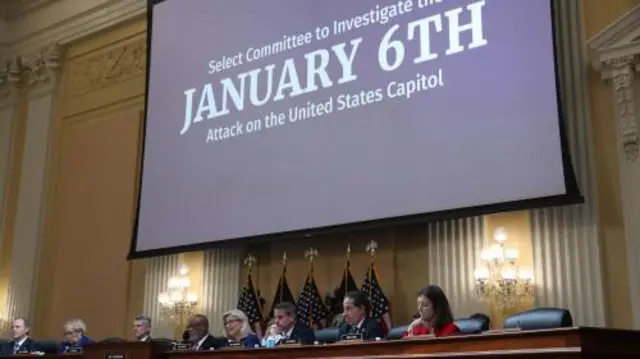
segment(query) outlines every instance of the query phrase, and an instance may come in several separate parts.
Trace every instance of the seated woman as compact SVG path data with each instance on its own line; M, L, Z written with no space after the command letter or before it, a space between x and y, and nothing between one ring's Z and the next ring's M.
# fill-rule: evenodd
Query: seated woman
M83 345L94 342L95 341L85 335L87 330L87 326L84 320L78 318L69 320L64 324L64 331L65 341L61 342L60 353L66 353L74 349L81 349Z
M370 303L366 295L359 291L353 291L346 294L343 301L343 312L344 324L341 325L339 331L339 339L342 340L345 335L361 336L363 340L374 340L377 338L384 338L384 333L377 320L373 319L369 317L371 308Z
M243 312L237 309L233 309L223 314L222 319L225 326L226 336L230 343L239 343L246 348L260 347L260 340L252 331L248 318Z
M460 332L459 328L454 324L454 320L451 308L444 292L439 286L431 285L420 290L417 299L417 306L419 317L412 322L402 337L407 337L434 334L437 337L447 336L456 334Z

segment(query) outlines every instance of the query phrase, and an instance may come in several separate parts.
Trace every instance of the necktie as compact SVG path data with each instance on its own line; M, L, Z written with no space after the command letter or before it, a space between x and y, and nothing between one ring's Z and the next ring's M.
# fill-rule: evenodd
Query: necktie
M16 342L14 345L13 352L15 354L18 352L21 346L20 343Z

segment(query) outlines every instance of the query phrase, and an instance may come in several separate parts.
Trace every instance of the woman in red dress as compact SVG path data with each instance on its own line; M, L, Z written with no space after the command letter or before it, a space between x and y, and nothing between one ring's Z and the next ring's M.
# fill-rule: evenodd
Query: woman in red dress
M439 286L431 285L420 290L417 299L417 306L419 317L412 322L402 337L408 337L433 334L437 337L459 334L460 330L455 324L451 308L444 292Z

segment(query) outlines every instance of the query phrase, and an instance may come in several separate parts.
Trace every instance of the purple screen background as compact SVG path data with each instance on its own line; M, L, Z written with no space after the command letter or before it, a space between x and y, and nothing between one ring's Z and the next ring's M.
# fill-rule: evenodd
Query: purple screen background
M322 40L314 40L308 45L209 76L208 62L271 43L286 35L300 34L368 11L377 4L366 1L324 0L218 1L170 0L154 6L144 165L136 249L140 251L429 212L562 194L566 194L558 124L550 1L538 0L487 0L483 11L484 31L489 45L450 56L442 55L447 45L447 29L432 38L432 48L442 54L436 60L416 65L411 61L418 53L417 41L405 42L407 51L404 67L392 72L382 72L377 63L378 43L386 31L395 23L402 25L394 39L406 34L406 23L471 1L449 0L419 10L414 0L414 10L383 25L375 24ZM184 123L185 89L198 88L195 107L203 84L212 83L218 97L220 79L274 63L276 85L284 58L295 57L300 74L304 74L304 53L363 36L353 68L358 80L256 108L247 103L244 111L194 124L185 135L178 135ZM207 129L263 117L270 112L287 112L290 107L328 100L329 96L385 87L388 82L413 80L417 73L431 74L442 68L445 86L416 94L410 99L392 99L346 111L334 110L332 114L218 142L206 143ZM332 54L330 72L337 80L337 60ZM462 45L470 43L470 31L462 35ZM381 7L396 1L377 1Z

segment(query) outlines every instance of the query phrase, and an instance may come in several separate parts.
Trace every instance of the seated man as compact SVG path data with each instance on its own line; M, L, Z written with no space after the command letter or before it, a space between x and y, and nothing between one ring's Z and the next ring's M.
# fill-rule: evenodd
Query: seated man
M143 342L150 342L151 340L150 334L151 330L151 319L148 317L143 315L139 315L135 318L133 327L135 338L136 336L136 341Z
M35 341L29 337L30 326L28 320L19 316L13 320L12 328L13 340L8 343L6 348L3 348L2 355L25 354L36 352Z
M315 341L315 335L312 329L303 323L297 321L296 319L297 311L295 305L289 302L275 304L274 311L275 325L278 327L283 338L279 344L291 342L294 342L302 344L313 344Z
M209 332L209 327L208 318L201 314L197 314L189 318L187 330L189 336L188 341L192 346L192 350L214 350L226 346L228 340L213 337Z
M378 338L384 338L384 333L377 320L370 318L370 312L371 310L370 303L366 295L360 291L353 291L346 294L343 303L343 316L345 323L340 326L339 335L340 339L351 336L358 337L364 340L374 340Z

